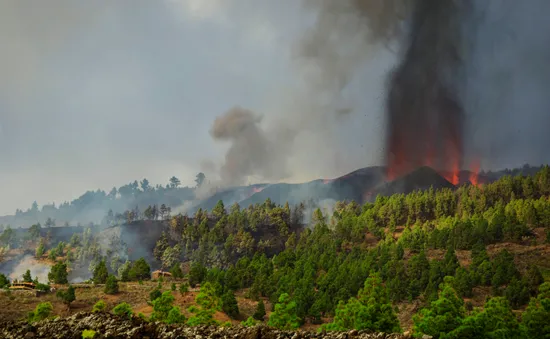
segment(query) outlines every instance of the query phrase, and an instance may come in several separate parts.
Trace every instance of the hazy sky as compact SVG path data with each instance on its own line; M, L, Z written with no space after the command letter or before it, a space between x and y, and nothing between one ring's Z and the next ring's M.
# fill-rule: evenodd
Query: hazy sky
M267 130L278 121L292 122L303 106L315 112L317 102L302 71L306 66L292 58L292 46L312 23L312 16L295 0L158 0L154 1L4 0L0 4L0 112L0 214L13 213L16 208L27 209L35 199L40 204L72 200L88 189L107 189L146 177L154 184L165 184L172 175L179 177L184 185L190 185L206 160L220 167L228 145L212 139L209 132L215 118L237 105L263 115L262 126ZM380 157L384 76L395 60L388 50L373 49L373 57L360 68L346 71L348 76L361 75L357 84L353 79L341 99L355 111L318 126L313 121L314 115L305 115L302 124L312 121L311 127L298 136L288 160L289 181L335 176L365 165L378 164Z

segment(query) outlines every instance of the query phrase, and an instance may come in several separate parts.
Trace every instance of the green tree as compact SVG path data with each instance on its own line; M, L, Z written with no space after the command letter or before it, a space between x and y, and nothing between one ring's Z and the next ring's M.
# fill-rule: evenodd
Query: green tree
M414 324L413 331L420 336L424 334L432 336L434 338L445 338L446 334L456 329L461 325L465 315L464 303L462 299L458 297L456 291L451 287L453 280L448 276L439 294L439 298L431 303L429 308L422 309L418 314L413 317Z
M257 321L251 316L252 317L248 317L246 321L241 322L241 324L240 325L244 327L252 327L256 325L257 323Z
M526 310L522 315L522 322L526 329L530 339L541 338L550 338L550 283L546 282L539 286L539 293L536 298L532 298Z
M57 262L56 264L52 266L49 273L48 274L48 278L49 282L57 284L67 284L68 282L68 277L67 266L66 264L61 262Z
M93 273L93 277L92 279L95 284L105 284L109 275L107 267L105 260L101 260L95 267Z
M180 279L184 277L184 276L183 272L179 263L174 263L171 269L170 268L170 273L171 273L173 278Z
M24 282L28 282L29 283L33 281L30 270L26 270L26 271L23 275L22 277Z
M104 293L107 294L113 295L118 293L119 291L119 287L118 282L115 276L113 275L109 275L107 279L105 284Z
M504 297L498 297L488 300L484 307L483 311L477 311L472 315L463 320L461 325L456 329L452 331L447 335L440 337L445 338L461 339L476 338L526 338L526 331L521 327L508 302Z
M198 307L192 306L188 309L194 315L188 319L187 323L189 326L208 325L215 325L219 323L213 318L214 314L219 307L219 301L216 296L215 291L213 287L210 282L205 282L201 287L200 293L196 296L195 301Z
M34 311L29 312L27 319L29 323L40 321L45 319L49 317L53 310L53 305L49 302L41 302L35 307Z
M151 278L151 272L149 264L147 263L143 257L134 262L128 274L130 280L146 280Z
M261 298L257 305L254 313L252 317L256 320L260 321L264 321L265 316L266 314L265 305L262 299Z
M239 316L239 310L237 301L233 292L233 291L229 290L223 294L221 298L222 308L223 312L227 314L229 316L234 319Z
M4 288L9 286L10 284L10 282L8 278L4 274L0 273L0 288Z
M113 308L112 312L116 315L125 317L129 319L131 319L133 315L133 311L130 305L125 302L122 302Z
M76 300L75 289L70 284L67 290L61 290L57 291L56 295L63 303L67 305L67 308L70 308L70 304L75 300Z
M352 298L346 303L341 302L336 309L336 314L333 322L323 327L330 331L339 331L352 329L391 333L396 333L401 331L398 318L392 306L386 289L383 284L379 274L373 274L365 281L363 289L359 291L357 298Z
M102 312L106 309L106 305L105 301L101 300L100 300L93 306L92 311L93 313Z
M300 325L300 320L297 315L297 306L295 302L291 300L290 296L286 293L280 294L280 296L275 306L274 312L272 312L269 318L268 325L280 329L290 330L297 329Z
M151 316L151 320L155 321L159 321L166 322L170 313L174 306L173 305L174 297L170 291L165 291L167 292L162 293L160 297L152 301L153 311ZM177 314L173 314L174 317ZM179 308L178 311L179 313Z
M161 293L160 287L157 287L151 291L149 295L149 298L151 302L152 302L157 299L161 297L162 295L162 291Z
M31 239L35 240L39 238L41 233L41 227L40 223L36 224L33 224L29 229L29 231L28 231L31 238Z
M194 262L191 266L189 273L189 283L191 287L195 287L195 286L203 281L206 276L207 273L207 269L202 264L198 262Z
M165 232L162 232L160 237L158 241L157 239L156 245L153 251L154 256L158 261L162 261L162 258L167 248L169 247L168 238Z
M180 283L179 292L183 295L184 295L189 291L189 287L187 283L182 283L181 285Z
M45 247L44 240L45 239L41 238L35 252L35 256L38 260L40 258L44 255L45 251Z

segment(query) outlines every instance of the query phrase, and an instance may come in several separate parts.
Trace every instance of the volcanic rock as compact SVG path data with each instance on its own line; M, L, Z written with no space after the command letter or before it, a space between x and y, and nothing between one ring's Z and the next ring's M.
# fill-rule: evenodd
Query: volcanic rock
M281 331L261 325L248 328L239 326L233 327L221 327L209 326L189 327L181 325L169 325L158 322L147 322L137 317L130 319L113 315L109 313L92 313L80 312L69 317L44 320L30 325L23 321L0 322L0 337L5 339L34 338L46 338L81 339L83 330L92 330L96 332L94 338L173 338L233 338L256 339L300 338L305 339L321 338L392 339L403 339L407 337L399 334L368 333L364 331L360 331L317 333L305 331Z

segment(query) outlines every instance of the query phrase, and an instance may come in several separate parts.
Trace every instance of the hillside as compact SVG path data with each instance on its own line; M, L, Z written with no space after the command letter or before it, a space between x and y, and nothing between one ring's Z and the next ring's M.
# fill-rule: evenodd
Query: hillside
M43 225L57 226L62 225L87 225L91 223L110 226L128 221L128 216L124 215L124 211L135 209L142 212L149 206L155 205L160 208L163 204L175 212L195 213L199 208L211 210L220 199L228 206L238 203L243 207L262 202L269 198L274 202L281 205L287 202L292 205L304 202L312 206L317 206L323 202L346 201L354 201L361 203L374 200L377 194L387 195L395 193L407 193L417 188L439 187L443 185L441 177L449 177L451 174L439 171L438 176L432 176L415 178L409 175L406 184L398 178L396 183L385 183L385 167L375 166L359 169L334 179L320 179L298 184L277 183L269 184L257 184L246 186L219 188L205 198L198 199L195 194L196 188L178 187L178 178L171 178L175 181L165 186L158 185L154 187L145 179L139 183L136 181L112 190L108 193L101 190L89 191L71 202L66 202L58 206L51 204L43 205L40 209L36 203L26 211L18 210L15 215L0 216L0 229L7 224L13 227L27 227L39 222ZM480 184L486 184L494 181L505 175L532 175L541 168L526 166L522 168L492 172L482 172L475 175L470 171L464 170L459 173L459 185L469 184L473 177ZM414 182L419 178L421 182Z
M108 273L119 278L119 292L107 295L101 287L77 288L74 305L67 309L52 293L33 297L16 294L2 294L0 302L7 306L0 315L5 318L20 318L44 301L52 302L54 314L64 315L90 310L95 302L102 299L111 307L120 302L127 302L130 308L148 318L155 314L150 293L158 289L173 296L170 307L180 310L185 319L176 317L174 321L190 324L219 324L229 319L235 325L249 319L261 301L266 305L264 320L277 326L277 309L288 313L289 328L343 330L365 326L373 331L396 332L418 329L424 318L413 318L423 309L429 311L449 297L460 312L451 316L457 318L456 327L444 331L463 331L463 325L476 321L479 337L488 336L490 324L499 323L499 330L509 331L509 337L540 338L527 332L534 331L535 322L527 321L537 310L534 305L546 303L550 284L545 282L550 276L550 167L544 167L532 176L504 176L494 182L482 186L466 185L455 187L431 168L421 168L391 182L379 182L375 169L336 179L331 183L364 181L363 186L387 195L361 205L353 201L335 203L331 214L325 214L319 209L312 211L310 220L304 222L306 207L275 204L270 198L245 208L234 205L227 207L219 200L210 211L199 210L192 215L165 215L163 220L137 220L123 225L74 233L67 244L44 238L42 229L34 227L24 232L3 232L0 236L3 245L9 245L8 255L26 253L42 264L68 265L69 276L75 272L88 272L88 277L102 285ZM171 281L149 281L150 272L158 268L171 271L177 277L175 291L171 291ZM506 319L519 319L502 323L493 318L495 314L505 314ZM187 282L194 288L185 293L176 291ZM331 187L328 181L310 183L316 187ZM370 320L354 318L358 311ZM206 312L199 317L195 305ZM39 253L37 244L44 244L44 250ZM21 277L24 271L22 262L18 272ZM64 289L63 282L53 286ZM423 333L433 333L428 326Z

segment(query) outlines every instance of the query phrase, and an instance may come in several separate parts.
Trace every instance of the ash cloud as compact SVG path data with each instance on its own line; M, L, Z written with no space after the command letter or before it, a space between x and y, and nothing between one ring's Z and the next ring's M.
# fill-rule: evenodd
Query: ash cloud
M277 144L271 141L260 125L262 117L249 110L239 107L234 107L221 116L216 118L210 131L211 136L218 141L229 141L231 144L225 156L225 161L220 170L221 180L225 183L233 185L245 184L249 176L253 175L270 180L278 180L287 176L285 159L282 157L277 157L282 154L277 149Z
M290 57L291 66L301 81L293 88L279 95L274 103L265 107L272 119L263 120L258 113L241 107L233 108L214 121L210 134L216 140L231 143L219 171L222 186L246 183L248 178L255 182L280 180L298 177L302 180L309 180L320 176L333 177L366 165L373 165L381 162L381 123L375 117L382 112L383 70L388 69L393 61L389 47L399 34L402 16L407 10L407 2L402 0L392 0L384 2L371 0L321 1L303 0L301 4L304 10L304 18L310 20L310 25L280 53ZM372 68L377 57L383 61L375 73ZM357 128L366 122L371 122L361 130ZM377 81L379 87L373 86L371 81ZM363 150L357 151L358 143Z

